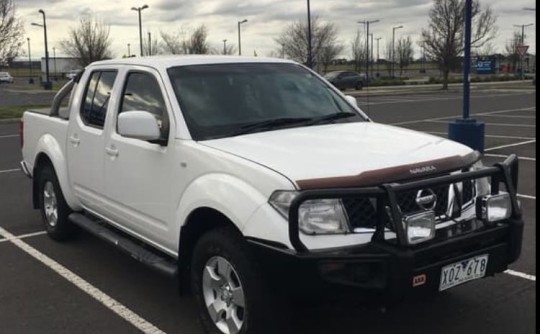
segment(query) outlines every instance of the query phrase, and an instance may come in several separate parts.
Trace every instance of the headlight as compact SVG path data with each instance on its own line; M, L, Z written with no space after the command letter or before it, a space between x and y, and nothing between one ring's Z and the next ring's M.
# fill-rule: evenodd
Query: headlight
M488 195L477 199L477 217L489 223L490 223L507 219L511 216L512 210L511 200L508 193L503 193L496 195Z
M307 200L300 205L298 215L299 223L299 229L306 234L329 234L346 233L350 231L347 216L340 199L318 199L316 200ZM269 200L270 204L288 220L288 214L291 203L299 193L292 191L278 191L273 193Z
M406 234L408 244L412 245L427 241L435 237L435 214L433 210L427 210L415 214L407 215L403 217L403 223Z

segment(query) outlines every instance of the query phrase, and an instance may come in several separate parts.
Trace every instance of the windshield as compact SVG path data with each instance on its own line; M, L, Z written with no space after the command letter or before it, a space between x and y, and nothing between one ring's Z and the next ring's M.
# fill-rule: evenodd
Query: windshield
M296 64L270 63L234 63L228 64L194 65L171 68L168 72L181 108L193 139L200 140L219 138L290 127L311 126L326 123L360 121L365 120L341 96L337 94L323 81L304 68ZM334 114L340 114L336 117L328 117Z

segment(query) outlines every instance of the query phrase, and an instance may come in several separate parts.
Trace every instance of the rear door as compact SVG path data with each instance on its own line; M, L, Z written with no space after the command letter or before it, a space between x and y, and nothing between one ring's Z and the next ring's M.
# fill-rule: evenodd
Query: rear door
M67 136L67 162L70 180L75 194L80 200L84 206L98 213L102 213L104 198L104 171L103 166L104 159L103 152L105 143L104 126L109 107L109 102L118 71L113 68L105 68L92 70L85 82L86 86L79 105L72 106L78 109L70 119Z

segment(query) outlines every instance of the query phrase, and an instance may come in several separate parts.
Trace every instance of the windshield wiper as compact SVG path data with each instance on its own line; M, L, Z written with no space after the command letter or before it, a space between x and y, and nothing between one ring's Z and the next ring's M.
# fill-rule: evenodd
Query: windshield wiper
M340 113L336 113L323 116L319 117L312 118L310 122L306 123L306 125L313 125L322 124L328 122L345 118L349 118L351 117L358 116L358 114L349 112L338 112Z
M313 118L302 117L294 118L286 117L284 118L280 118L263 121L258 122L249 124L243 126L237 131L233 133L234 136L256 132L260 130L269 130L278 127L282 126L289 125L311 121Z

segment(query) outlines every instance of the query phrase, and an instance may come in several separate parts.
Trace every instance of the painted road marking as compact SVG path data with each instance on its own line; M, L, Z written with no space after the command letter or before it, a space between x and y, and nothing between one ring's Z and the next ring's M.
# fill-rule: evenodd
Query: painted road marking
M535 125L521 124L501 123L483 123L487 126L497 126L516 127L530 128L534 128L536 127ZM448 122L440 120L430 120L424 122L439 123L443 123L447 124Z
M25 234L17 236L12 237L14 238L1 239L0 242L0 243L10 241L14 239L23 239L32 237L37 236L43 235L47 233L46 231L39 231L41 232L37 232Z
M491 154L487 153L489 154L484 154L484 156L491 157L503 158L507 158L508 157L507 155L497 154ZM535 162L537 160L534 158L518 156L518 159L521 160L527 161L531 161Z
M528 280L535 281L536 281L536 279L535 275L531 275L523 273L508 269L503 273L514 276L523 278Z
M389 125L398 125L413 124L431 121L442 120L452 119L460 117L459 115L455 115L451 116L447 116L435 118L430 118L411 121L407 121L394 123L389 123ZM501 110L489 112L477 113L473 113L474 116L481 115L483 116L488 115L518 111L528 111L535 108L536 107L525 107L527 108L509 109Z
M65 279L95 299L116 314L144 333L155 334L160 334L164 332L129 309L97 288L93 286L82 278L52 259L13 235L4 229L0 227L0 236L10 240L10 242L49 268L56 272Z
M535 138L534 140L532 140L516 143L512 144L502 145L499 146L486 149L485 150L486 152L499 149L505 148L512 147L529 144L537 142Z
M532 140L537 138L531 137L525 137L515 136L495 135L485 135L485 137L490 138L510 139L528 140ZM446 132L428 131L424 131L427 133L439 135L448 135L448 133Z
M3 173L9 173L14 172L21 171L21 169L10 169L6 170L0 170L0 174Z
M519 194L517 194L517 198L518 197L526 199L536 200L536 197L534 196Z

